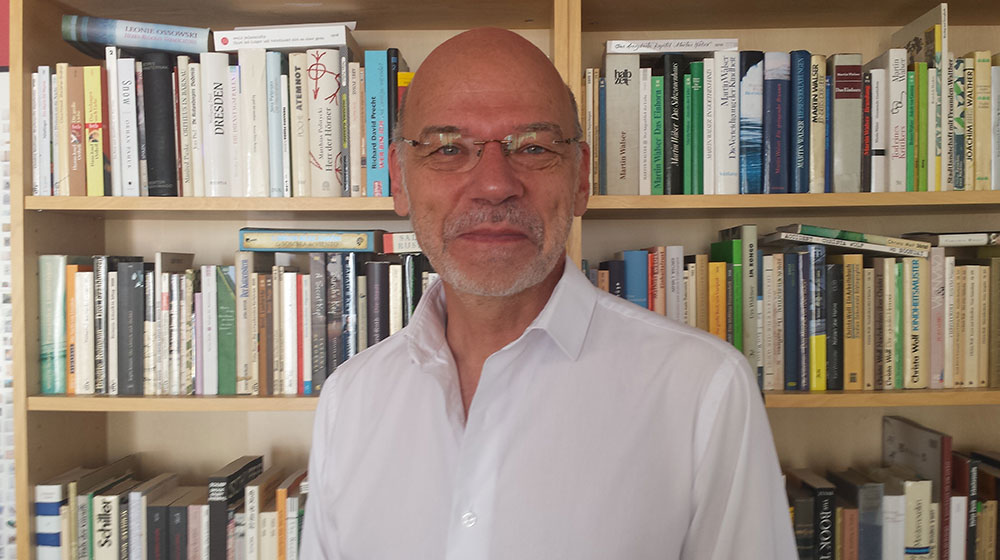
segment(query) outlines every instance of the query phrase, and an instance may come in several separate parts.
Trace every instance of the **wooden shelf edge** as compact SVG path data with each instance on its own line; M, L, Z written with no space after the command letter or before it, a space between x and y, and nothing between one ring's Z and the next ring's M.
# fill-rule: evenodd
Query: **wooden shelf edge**
M795 194L779 195L661 195L631 196L603 195L591 196L588 205L588 210L606 211L661 210L799 209L890 208L952 207L967 206L1000 206L1000 191L951 191L953 192L857 193Z
M235 197L223 198L189 197L51 197L27 196L24 202L25 209L40 211L161 212L351 212L393 212L392 197L362 198L257 198Z
M106 396L32 396L28 398L28 412L244 412L267 411L314 411L318 397L289 397L215 396L184 397L172 396L140 397Z
M1000 405L1000 389L928 389L926 390L860 391L801 392L768 391L764 393L765 406L770 409L787 408L855 408L888 407L957 406Z

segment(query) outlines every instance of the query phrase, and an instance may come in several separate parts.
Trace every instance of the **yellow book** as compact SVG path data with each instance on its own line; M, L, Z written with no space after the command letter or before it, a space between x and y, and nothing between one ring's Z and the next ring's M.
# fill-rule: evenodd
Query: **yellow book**
M907 389L929 388L929 354L928 350L929 336L929 263L927 259L916 257L902 258L904 275L903 282L903 318L903 386Z
M863 289L863 256L859 254L831 254L827 256L827 263L843 265L843 307L842 311L843 325L842 329L843 377L845 390L861 390L866 388L864 378L864 335L863 316L864 312Z
M100 66L86 66L84 70L84 100L85 142L85 152L87 187L87 196L104 196L104 139L102 103L102 70Z
M723 340L727 340L727 331L726 268L726 262L708 262L708 306L709 332Z
M972 59L974 66L974 80L972 88L966 83L966 95L974 97L974 115L972 119L974 124L973 155L974 190L991 190L991 166L992 162L991 117L991 51L974 51L966 54L967 59ZM966 118L970 117L967 111Z

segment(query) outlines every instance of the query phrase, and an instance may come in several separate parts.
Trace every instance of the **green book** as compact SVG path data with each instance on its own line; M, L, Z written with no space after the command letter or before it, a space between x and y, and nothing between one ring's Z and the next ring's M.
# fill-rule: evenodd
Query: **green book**
M664 76L652 76L651 83L651 195L664 195Z
M893 328L895 334L894 373L894 389L903 389L903 363L903 346L904 342L903 337L904 305L903 303L905 295L904 288L904 271L902 262L896 262L896 293L895 318Z
M916 125L916 135L914 141L916 160L917 184L917 190L923 192L928 191L928 162L927 153L928 129L927 109L928 99L928 71L926 62L917 62L915 66L917 92L914 118Z
M236 395L236 302L235 279L235 266L218 266L216 275L217 295L218 377L218 395Z
M692 128L692 193L697 194L704 194L704 182L703 178L704 168L704 107L703 79L704 73L704 64L701 60L690 64L691 80L692 119L693 123Z
M915 124L915 108L916 96L915 71L907 71L907 86L906 93L907 97L906 114L906 188L907 192L917 191L916 159L916 147L914 143L916 135Z
M715 242L710 245L710 262L724 262L732 264L733 271L732 278L733 287L732 291L733 327L733 344L738 350L743 351L743 307L740 303L743 299L743 272L742 239L732 239L734 240Z
M682 147L682 162L683 194L687 195L695 193L694 189L693 164L693 123L692 80L691 74L685 74L683 78L683 93L682 100L683 110Z

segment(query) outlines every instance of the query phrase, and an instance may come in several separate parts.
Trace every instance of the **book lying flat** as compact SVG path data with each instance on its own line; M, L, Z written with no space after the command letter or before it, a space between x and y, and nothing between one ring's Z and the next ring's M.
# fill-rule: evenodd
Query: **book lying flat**
M903 238L851 231L806 224L790 224L784 226L776 227L777 231L789 233L793 233L868 243L885 246L928 251L932 244L922 239L908 238L905 234Z
M921 241L933 246L942 247L969 247L992 246L1000 246L1000 231L994 231L992 232L955 232L947 233L915 232L902 234L905 239Z
M929 257L929 248L925 250L895 247L874 243L858 241L852 241L841 239L778 231L764 236L760 240L760 245L773 245L784 246L802 244L818 244L846 251L859 251L872 254L877 254L898 256Z

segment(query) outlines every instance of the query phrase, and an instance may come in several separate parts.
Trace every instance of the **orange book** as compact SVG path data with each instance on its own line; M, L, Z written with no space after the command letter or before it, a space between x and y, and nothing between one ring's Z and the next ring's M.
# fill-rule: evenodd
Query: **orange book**
M708 308L709 332L723 340L727 340L727 303L726 294L727 274L725 262L708 262Z
M66 268L66 297L65 301L66 333L66 394L75 394L76 356L76 332L75 328L76 320L76 272L85 272L92 271L92 266L88 265L68 264Z
M306 476L307 472L304 468L294 472L285 479L278 487L275 494L277 517L278 560L287 560L288 556L287 545L287 499L290 492L295 492L299 487Z

